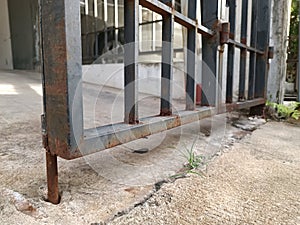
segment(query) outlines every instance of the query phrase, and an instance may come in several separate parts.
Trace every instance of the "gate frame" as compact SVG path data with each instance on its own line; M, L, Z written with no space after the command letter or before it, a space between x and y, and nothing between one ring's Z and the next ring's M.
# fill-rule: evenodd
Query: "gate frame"
M200 25L196 17L198 0L190 0L188 7L188 17L174 9L174 0L124 0L125 45L124 88L125 98L124 123L115 124L84 130L83 123L82 72L80 17L80 0L41 0L41 15L43 70L43 85L44 115L42 115L43 141L46 150L48 193L48 200L55 204L59 203L57 156L70 160L84 156L156 133L160 132L218 114L238 109L255 107L264 105L266 94L266 83L268 63L270 10L270 0L261 1L257 17L252 18L252 28L255 32L251 37L251 46L246 45L244 29L241 42L237 42L232 38L234 30L228 35L228 24L221 24L218 18L218 0L201 0L201 21ZM138 73L137 68L138 48L139 4L163 16L163 40L169 44L164 45L162 51L161 98L160 115L141 119L138 117L137 90L135 83ZM195 56L196 46L197 33L202 35L203 60L216 76L217 70L217 51L219 45L228 44L232 50L236 47L251 53L250 62L250 76L249 100L236 102L226 101L230 104L222 104L218 99L220 95L217 91L217 82L202 72L202 96L201 107L195 107ZM186 92L186 110L176 113L172 113L171 101L172 97L171 82L172 78L174 21L187 28L188 32L187 45L188 52L187 57ZM227 88L227 98L232 100L232 80L229 76ZM235 0L229 0L230 12L234 12ZM243 11L246 10L248 0L243 0ZM240 97L245 90L241 83L240 88ZM247 17L243 16L243 24L247 24ZM235 18L231 17L233 24ZM254 4L253 9L256 13Z

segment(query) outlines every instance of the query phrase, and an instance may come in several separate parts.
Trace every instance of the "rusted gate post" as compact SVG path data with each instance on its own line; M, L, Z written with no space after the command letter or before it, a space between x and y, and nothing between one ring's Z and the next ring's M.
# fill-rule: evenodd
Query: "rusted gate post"
M44 143L46 150L48 193L48 200L56 205L59 201L58 185L57 166L57 155L67 158L72 154L76 155L76 140L80 140L83 135L83 121L81 85L81 77L82 73L80 20L80 1L66 0L41 0L42 45L43 49L43 73L44 111L45 115L43 120L44 134ZM72 123L73 117L76 118L76 123ZM74 98L76 92L77 99Z

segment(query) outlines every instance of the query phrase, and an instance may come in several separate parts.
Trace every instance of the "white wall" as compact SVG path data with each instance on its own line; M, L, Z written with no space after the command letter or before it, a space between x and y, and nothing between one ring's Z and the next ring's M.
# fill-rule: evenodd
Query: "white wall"
M83 65L83 81L86 82L120 89L124 89L124 64L94 64L90 65ZM161 88L160 81L161 83L161 63L140 63L138 67L138 88L140 93L150 94L156 96L160 96ZM185 87L183 67L183 63L174 63L173 86L173 99L185 99Z
M12 53L11 48L10 30L9 25L9 18L8 11L7 0L0 0L0 69L13 69Z

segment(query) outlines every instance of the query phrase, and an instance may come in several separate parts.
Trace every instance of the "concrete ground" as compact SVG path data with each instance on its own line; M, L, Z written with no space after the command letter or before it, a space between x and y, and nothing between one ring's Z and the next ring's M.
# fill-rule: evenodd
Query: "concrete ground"
M176 224L300 224L300 138L300 126L286 123L270 122L262 126L263 120L254 118L240 117L236 114L218 116L196 123L136 141L73 161L59 160L59 180L62 199L60 205L53 205L45 201L46 184L44 151L41 144L40 117L42 110L42 97L40 74L16 71L0 71L0 224ZM92 127L122 120L122 98L116 98L121 91L84 83L85 127ZM191 174L184 178L174 180L169 177L180 172L187 160L184 156L194 141L194 153L203 156L202 176ZM141 95L141 116L155 115L160 101L155 97ZM174 101L175 110L182 107L182 101ZM135 152L146 147L148 151L145 155ZM254 132L248 131L257 128Z

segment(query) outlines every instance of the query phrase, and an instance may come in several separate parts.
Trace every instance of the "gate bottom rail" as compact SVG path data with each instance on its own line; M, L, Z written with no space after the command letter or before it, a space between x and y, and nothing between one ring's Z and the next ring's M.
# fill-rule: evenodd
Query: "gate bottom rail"
M131 125L123 123L118 123L85 130L84 133L84 140L79 145L77 151L68 155L61 154L53 155L48 151L46 151L48 192L48 201L49 201L55 204L59 203L58 175L57 162L57 156L70 160L87 155L91 154L113 147L132 141L157 133L187 124L198 121L202 119L227 112L264 105L266 101L263 97L251 100L228 104L223 104L218 107L203 107L197 108L193 111L188 111L184 110L170 116L154 116L141 119L139 124Z

